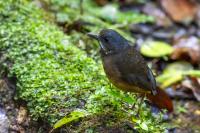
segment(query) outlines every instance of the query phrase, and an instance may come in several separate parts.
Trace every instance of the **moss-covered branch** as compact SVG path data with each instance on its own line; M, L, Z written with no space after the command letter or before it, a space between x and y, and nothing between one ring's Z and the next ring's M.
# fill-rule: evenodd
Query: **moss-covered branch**
M125 94L114 89L110 85L105 76L101 66L95 62L92 58L87 57L86 53L73 45L70 37L64 34L54 25L44 20L47 15L33 4L24 0L21 1L11 0L0 1L0 56L1 54L0 63L1 71L9 70L9 76L15 76L17 79L17 98L26 101L31 117L36 120L40 117L43 121L47 121L51 125L74 110L81 109L87 112L89 115L80 122L79 126L72 128L77 131L90 130L98 131L98 127L104 126L108 128L120 125L124 128L122 122L133 124L138 131L163 131L165 128L164 124L159 122L163 119L151 115L150 111L143 104L144 111L141 111L140 118L134 117L135 111L128 106L136 102L135 97L130 94ZM107 118L100 121L96 121L97 118Z

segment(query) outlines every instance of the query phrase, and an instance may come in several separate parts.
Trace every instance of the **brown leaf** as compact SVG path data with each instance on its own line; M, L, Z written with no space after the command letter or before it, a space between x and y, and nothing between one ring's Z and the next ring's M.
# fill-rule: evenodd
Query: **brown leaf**
M200 116L200 110L195 110L194 114Z
M108 0L95 0L95 1L98 5L102 6L108 3Z
M182 82L182 85L187 88L192 90L193 93L195 97L199 102L200 100L200 79L196 78L190 78L190 80L186 80Z
M174 43L174 50L171 56L171 58L175 60L179 59L190 60L190 62L196 64L194 63L199 63L200 61L200 43L198 38L193 36L186 38L181 38L177 39Z
M181 85L177 85L172 88L169 88L165 89L166 93L172 98L181 99L188 99L192 100L195 99L192 93L193 92L188 92L188 89L183 87L179 88L180 87L177 87Z
M191 22L194 18L197 11L197 3L192 2L194 1L188 0L160 0L161 5L162 7L169 16L176 22L183 22L187 23Z
M156 24L159 26L167 26L165 27L172 25L172 22L171 21L162 10L157 7L156 6L156 5L152 3L149 3L145 4L145 5L143 9L143 12L149 15L154 17L156 20Z
M25 107L21 106L20 107L17 117L17 123L20 124L21 124L26 120L27 116L27 111Z

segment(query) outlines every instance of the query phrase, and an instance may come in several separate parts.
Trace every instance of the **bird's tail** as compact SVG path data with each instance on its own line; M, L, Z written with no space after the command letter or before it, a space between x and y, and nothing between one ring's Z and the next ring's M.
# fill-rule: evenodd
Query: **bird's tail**
M168 95L167 95L165 91L159 88L157 88L157 93L156 95L150 94L152 93L146 94L147 99L151 101L150 102L158 107L158 108L162 109L166 109L169 111L167 112L172 112L173 110L173 105L172 101Z

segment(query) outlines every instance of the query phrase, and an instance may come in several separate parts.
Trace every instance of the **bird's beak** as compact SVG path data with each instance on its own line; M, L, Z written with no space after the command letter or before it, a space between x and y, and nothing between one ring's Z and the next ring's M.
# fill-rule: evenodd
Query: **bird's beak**
M95 34L89 33L87 35L92 38L98 40L99 40L99 36Z
M102 43L100 40L98 35L90 33L87 34L87 35L92 38L97 40L98 41L99 41L100 46L102 50L106 53L107 53L107 49L106 48Z

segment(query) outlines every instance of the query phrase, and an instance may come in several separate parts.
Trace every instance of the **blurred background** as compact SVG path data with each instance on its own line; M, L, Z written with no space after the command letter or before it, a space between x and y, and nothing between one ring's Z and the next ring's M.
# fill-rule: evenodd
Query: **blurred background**
M200 2L197 0L70 0L16 0L18 1L9 0L7 1L0 1L0 44L0 66L1 70L0 89L0 133L12 132L13 133L18 132L22 133L29 132L86 132L90 133L95 132L118 132L122 133L131 132L162 132L185 133L200 133L200 30ZM127 94L114 89L105 76L101 64L98 42L88 38L87 33L99 33L100 29L114 29L131 42L131 43L142 55L148 63L154 74L159 88L163 89L173 102L174 108L173 112L161 111L156 107L152 107L147 103L142 106L143 110L138 118L134 116L135 112L129 107L134 103L138 104L137 97L133 94Z

